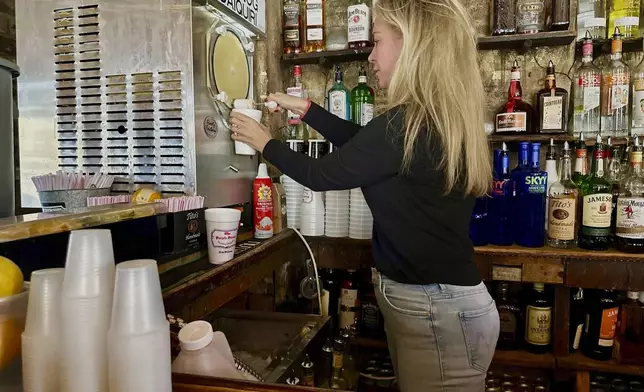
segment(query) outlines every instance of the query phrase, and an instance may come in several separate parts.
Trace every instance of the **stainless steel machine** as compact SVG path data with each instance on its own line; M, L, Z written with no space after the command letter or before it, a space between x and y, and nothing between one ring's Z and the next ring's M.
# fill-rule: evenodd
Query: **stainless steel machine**
M30 176L61 170L111 173L119 177L112 190L119 192L131 192L140 187L153 187L167 195L198 194L205 196L207 207L240 204L250 201L252 179L257 168L257 156L235 155L227 121L231 99L254 98L253 52L255 40L265 35L265 0L74 0L16 1L17 58L21 73L18 83L20 119L21 199L22 207L39 207L39 200ZM224 91L229 98L227 105L216 99Z

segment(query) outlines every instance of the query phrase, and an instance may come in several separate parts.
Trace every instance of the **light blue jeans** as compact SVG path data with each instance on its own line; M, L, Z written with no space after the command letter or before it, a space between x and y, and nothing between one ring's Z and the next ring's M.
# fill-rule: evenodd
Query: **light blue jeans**
M482 282L475 286L459 286L444 284L414 285L402 284L392 280L374 270L373 279L377 300L384 317L389 349L401 392L484 392L486 372L492 360L499 333L499 317L495 303Z

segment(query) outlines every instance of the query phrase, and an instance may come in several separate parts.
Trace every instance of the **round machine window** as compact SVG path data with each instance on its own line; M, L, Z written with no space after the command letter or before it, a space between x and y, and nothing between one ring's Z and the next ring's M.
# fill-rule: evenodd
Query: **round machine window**
M249 62L247 58L247 54L238 36L229 31L227 31L217 37L211 54L212 68L214 82L218 92L225 91L230 100L241 99L247 98L250 86L250 75Z

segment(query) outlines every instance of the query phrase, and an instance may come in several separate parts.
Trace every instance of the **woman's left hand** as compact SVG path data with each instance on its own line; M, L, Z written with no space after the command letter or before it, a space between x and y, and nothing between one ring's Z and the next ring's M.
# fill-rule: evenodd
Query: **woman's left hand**
M262 152L267 143L272 139L269 129L255 120L239 112L231 112L229 120L231 127L231 136L233 140L243 142L249 145L259 152Z

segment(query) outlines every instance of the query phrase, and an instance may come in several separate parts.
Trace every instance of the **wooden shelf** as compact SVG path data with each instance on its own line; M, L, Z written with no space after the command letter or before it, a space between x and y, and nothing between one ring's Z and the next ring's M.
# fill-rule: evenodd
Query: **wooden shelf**
M613 360L605 361L596 361L585 356L580 351L566 356L557 357L557 367L562 369L573 370L593 371L618 374L639 376L644 377L644 367L641 366L627 365L620 364Z
M501 36L487 36L478 38L478 49L481 50L507 49L523 51L526 51L532 48L546 46L564 46L572 43L576 37L576 32L572 31L553 31L551 32L544 32L533 34L520 34Z
M351 344L361 347L379 349L387 349L388 347L386 338L372 338L358 336L351 340Z
M576 37L576 32L572 31L555 31L553 32L545 32L533 34L519 34L504 36L483 36L478 38L478 50L485 50L504 49L511 50L527 50L531 48L547 46L563 46L572 43ZM358 49L348 49L333 51L324 51L309 53L287 54L282 54L282 61L286 63L299 64L319 64L358 61L366 61L373 48L369 47Z
M514 366L536 368L554 369L556 365L556 361L554 356L552 353L536 354L521 350L496 350L493 359L493 364L508 366Z
M366 61L373 48L368 48L339 50L335 51L325 51L309 53L289 54L282 54L282 62L297 64L308 64L319 63L319 64L343 62L360 61Z
M597 58L602 55L611 53L611 39L593 39L593 57ZM622 45L622 50L624 53L629 52L641 52L643 49L643 38L624 39ZM582 40L576 41L576 54L579 58L581 56L582 46Z
M488 141L492 143L499 143L503 142L507 143L530 142L541 142L545 144L549 143L551 137L558 144L567 141L572 142L578 140L578 135L562 134L528 134L518 135L514 134L510 135L496 134L488 135ZM626 145L628 140L627 138L621 137L611 137L611 145ZM595 139L589 139L584 141L587 146L593 146L595 143ZM602 139L606 144L606 137Z

